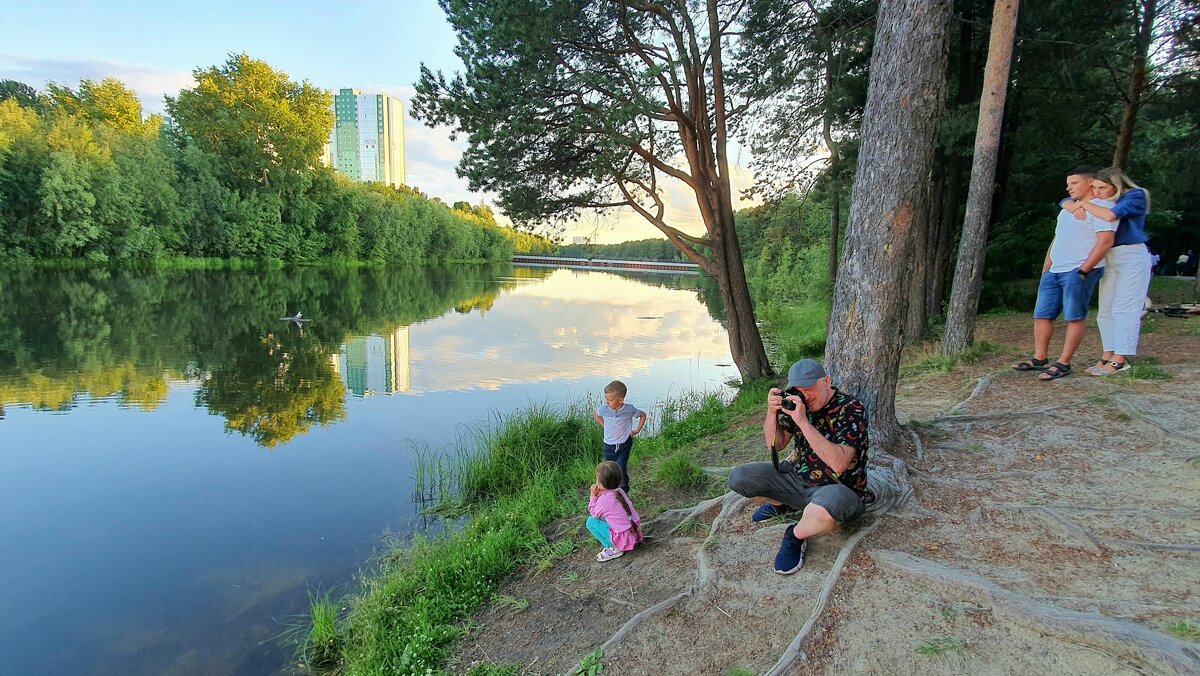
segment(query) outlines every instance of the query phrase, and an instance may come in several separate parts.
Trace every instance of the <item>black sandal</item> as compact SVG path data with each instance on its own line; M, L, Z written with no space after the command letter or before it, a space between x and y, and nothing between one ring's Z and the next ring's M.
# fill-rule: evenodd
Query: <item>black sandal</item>
M1055 361L1039 376L1039 380L1045 381L1049 381L1063 377L1067 375L1071 372L1071 366L1068 364L1062 364L1061 362Z
M1045 371L1049 363L1049 359L1037 359L1032 357L1011 367L1012 369L1018 371Z

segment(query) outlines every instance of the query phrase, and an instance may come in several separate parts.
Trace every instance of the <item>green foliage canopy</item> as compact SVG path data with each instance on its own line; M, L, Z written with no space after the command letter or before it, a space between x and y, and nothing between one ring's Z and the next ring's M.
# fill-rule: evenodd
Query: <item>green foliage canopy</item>
M197 87L181 91L176 98L166 97L168 113L185 135L203 151L213 153L224 160L230 177L241 187L279 185L315 164L334 124L331 94L305 81L295 84L283 71L243 54L231 54L224 65L194 70Z

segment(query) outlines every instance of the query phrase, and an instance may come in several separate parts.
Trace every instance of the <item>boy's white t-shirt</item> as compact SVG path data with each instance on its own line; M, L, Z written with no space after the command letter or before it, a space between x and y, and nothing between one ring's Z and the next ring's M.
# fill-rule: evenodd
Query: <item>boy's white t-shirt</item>
M633 420L639 416L640 412L636 407L625 402L619 410L613 410L603 403L596 407L596 415L604 419L603 428L604 443L614 445L622 443L630 437L633 425Z
M1048 271L1056 273L1068 272L1080 267L1087 258L1096 242L1096 233L1106 231L1116 231L1119 221L1108 222L1097 218L1088 212L1086 220L1080 220L1064 209L1059 212L1055 233L1055 238L1050 250L1051 266ZM1093 198L1090 203L1112 209L1114 202ZM1103 257L1094 267L1101 267L1105 264Z

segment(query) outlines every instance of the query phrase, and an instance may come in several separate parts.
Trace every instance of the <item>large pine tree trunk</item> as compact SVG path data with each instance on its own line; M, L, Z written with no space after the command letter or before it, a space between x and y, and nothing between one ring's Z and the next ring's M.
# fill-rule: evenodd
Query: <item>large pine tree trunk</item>
M862 141L853 189L841 268L838 273L828 334L827 368L835 384L862 400L868 409L873 446L887 448L899 443L901 431L895 416L895 394L900 358L902 329L908 298L907 276L912 223L924 216L916 211L928 179L944 92L945 45L951 0L881 0L877 18L877 28L861 134Z
M994 7L992 26L976 135L966 214L942 346L942 354L956 354L972 343L979 299L988 228L995 185L995 171L1019 5L1019 0L997 0Z
M1137 116L1141 103L1141 97L1145 87L1148 53L1153 37L1153 26L1157 16L1157 0L1144 0L1141 4L1143 10L1138 27L1129 90L1116 143L1112 164L1116 167L1124 167L1127 163L1132 143Z
M720 230L728 233L728 237L723 237L714 241L713 253L717 272L714 276L721 292L726 314L727 327L732 359L745 379L772 376L772 371L754 315L752 302L732 218L732 207L729 208L730 218Z

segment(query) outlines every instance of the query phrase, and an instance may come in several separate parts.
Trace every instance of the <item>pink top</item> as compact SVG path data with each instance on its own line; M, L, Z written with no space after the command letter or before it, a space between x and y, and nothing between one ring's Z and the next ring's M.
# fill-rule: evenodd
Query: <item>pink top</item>
M640 530L640 517L626 494L618 488L604 491L598 496L590 498L588 510L591 516L602 519L608 524L612 541L615 548L624 551L630 551L643 539ZM626 512L617 496L618 492L623 496L632 513L632 522L639 524L639 528L635 531L632 527L631 518Z

